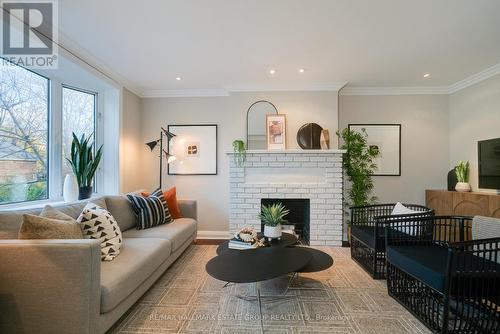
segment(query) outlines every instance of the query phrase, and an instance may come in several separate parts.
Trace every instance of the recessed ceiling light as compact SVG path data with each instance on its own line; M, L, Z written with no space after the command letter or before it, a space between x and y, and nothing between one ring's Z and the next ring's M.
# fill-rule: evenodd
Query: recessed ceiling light
M269 69L269 73L272 75L273 75L277 72L276 71L275 69L271 69L270 71Z
M304 68L300 68L299 71L299 73L304 73L305 71L305 69Z
M425 78L426 78L430 77L430 73L427 73L422 76Z
M175 79L178 81L181 81L183 79L179 76L178 75Z

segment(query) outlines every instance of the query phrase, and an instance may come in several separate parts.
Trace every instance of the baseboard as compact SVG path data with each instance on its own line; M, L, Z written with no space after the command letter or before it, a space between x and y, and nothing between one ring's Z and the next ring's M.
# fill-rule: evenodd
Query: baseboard
M228 231L198 231L197 234L197 239L212 239L210 240L219 239L228 239L230 234L229 233Z

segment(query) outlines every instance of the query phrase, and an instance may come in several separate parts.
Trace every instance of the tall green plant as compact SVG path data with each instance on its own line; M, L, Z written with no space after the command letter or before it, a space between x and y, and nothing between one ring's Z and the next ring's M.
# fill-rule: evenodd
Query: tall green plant
M469 181L470 165L469 161L459 161L457 166L455 167L455 171L458 183L459 182L464 183L468 183Z
M102 145L97 151L94 159L93 148L95 143L89 143L91 135L87 137L83 134L80 139L73 132L73 139L71 147L70 158L65 158L70 164L75 175L79 186L82 187L86 187L91 186L94 176L102 155Z
M270 205L262 205L261 211L257 217L267 226L273 227L285 222L284 218L289 212L282 203L277 203Z
M373 159L379 154L378 149L374 147L370 147L367 142L367 134L365 128L359 132L346 128L336 134L341 137L343 142L341 149L347 150L343 160L343 167L351 186L348 192L348 201L347 205L357 206L370 204L376 201L376 197L371 195L374 187L372 177L377 167Z

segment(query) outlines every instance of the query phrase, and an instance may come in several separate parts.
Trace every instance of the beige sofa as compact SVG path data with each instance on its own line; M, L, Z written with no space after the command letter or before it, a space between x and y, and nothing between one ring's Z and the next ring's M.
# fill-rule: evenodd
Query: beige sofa
M104 333L136 302L196 238L197 228L197 213L195 201L180 200L179 204L184 218L175 220L171 223L145 230L135 230L135 215L126 197L120 196L106 196L93 201L107 208L117 220L123 235L123 245L120 255L111 262L101 262L99 241L84 239L68 240L16 240L23 213L38 214L42 209L7 211L0 211L0 333ZM84 207L84 201L54 207L76 218Z

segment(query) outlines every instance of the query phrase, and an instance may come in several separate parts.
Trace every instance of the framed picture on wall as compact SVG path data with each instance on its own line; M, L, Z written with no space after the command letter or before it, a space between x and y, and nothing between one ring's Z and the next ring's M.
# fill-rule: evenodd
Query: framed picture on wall
M177 158L168 165L168 175L217 175L217 125L211 124L191 124L189 125L168 125L168 131L176 135L169 141L169 153Z
M374 161L377 166L374 176L401 176L401 124L349 124L348 127L351 130L360 131L364 128L368 135L367 140L369 145L380 152Z
M268 114L266 117L266 128L267 146L268 150L282 150L286 149L286 116L283 114Z

